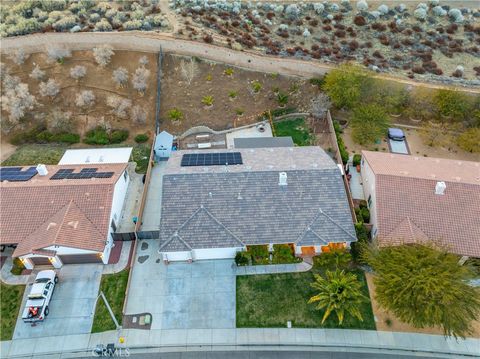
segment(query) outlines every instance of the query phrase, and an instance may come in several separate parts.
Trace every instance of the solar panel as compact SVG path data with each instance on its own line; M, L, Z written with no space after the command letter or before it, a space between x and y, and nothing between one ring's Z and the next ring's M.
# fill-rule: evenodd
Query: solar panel
M0 168L0 181L4 181L17 182L27 181L34 177L37 173L36 167L30 167L26 170L23 170L23 167L9 167L7 168Z
M240 152L229 152L225 153L205 153L187 154L183 154L181 162L181 166L185 167L188 166L201 166L224 165L236 165L243 164L242 157Z
M79 179L102 178L111 178L114 174L114 172L97 172L98 168L82 168L79 173L74 173L72 169L60 169L49 179L53 180L68 179Z

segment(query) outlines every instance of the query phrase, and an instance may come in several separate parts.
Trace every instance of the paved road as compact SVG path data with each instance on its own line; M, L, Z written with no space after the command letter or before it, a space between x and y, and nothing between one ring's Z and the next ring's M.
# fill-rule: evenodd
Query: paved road
M226 358L231 359L403 359L408 358L423 359L432 358L432 356L422 356L410 354L395 354L386 352L376 353L361 353L337 351L324 351L320 352L310 351L238 351L230 352L224 351L206 352L201 352L164 353L130 354L129 358L136 359L148 359L152 358L163 359L222 359ZM436 356L437 359L442 356Z
M86 50L98 45L107 43L117 49L137 51L157 52L161 45L165 52L188 56L195 56L255 71L278 73L285 75L306 77L310 78L324 74L336 66L326 64L316 61L307 61L290 58L283 58L265 55L251 51L237 51L224 47L189 40L174 38L172 34L149 32L134 31L130 32L64 33L55 33L35 34L11 38L2 39L2 50L7 52L22 48L28 52L43 52L47 46L67 44L71 49ZM414 86L433 88L453 88L448 86L411 80L387 74L377 74L376 77ZM459 87L460 90L473 93L480 93L480 88L470 87Z

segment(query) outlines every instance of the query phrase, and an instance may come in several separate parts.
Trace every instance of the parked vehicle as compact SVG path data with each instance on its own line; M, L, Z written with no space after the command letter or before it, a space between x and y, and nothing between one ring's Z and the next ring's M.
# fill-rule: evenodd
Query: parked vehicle
M405 137L404 131L398 128L389 128L388 131L388 138L393 140L396 141L402 141L406 138Z
M38 273L29 293L27 299L23 313L22 318L25 323L41 321L49 314L49 305L55 286L58 281L58 278L54 270L45 270Z

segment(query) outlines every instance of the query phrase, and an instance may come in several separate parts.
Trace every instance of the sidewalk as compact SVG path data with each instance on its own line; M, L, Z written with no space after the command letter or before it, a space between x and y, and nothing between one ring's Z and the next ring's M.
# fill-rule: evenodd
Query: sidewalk
M11 256L8 256L5 261L5 262L1 268L0 275L1 281L7 284L12 285L26 285L31 275L32 274L24 275L15 275L11 273L11 269L13 265L13 260Z
M236 276L245 275L272 274L286 273L297 272L304 272L308 271L312 268L312 264L310 264L305 261L304 262L289 264L263 265L241 266L236 267Z
M90 356L93 348L98 344L114 343L129 349L131 353L139 353L147 351L189 351L197 349L204 350L244 350L249 347L256 347L260 346L282 351L294 349L298 350L303 348L313 350L328 347L340 351L350 351L354 349L376 353L383 350L396 351L413 356L424 353L432 355L443 355L478 357L480 345L480 339L470 339L462 340L446 339L442 336L411 333L382 332L361 330L319 329L299 329L275 328L269 329L250 328L246 329L199 329L177 330L148 330L130 329L93 334L89 334L18 340L7 342L2 342L0 348L2 358L11 357L33 357L38 358L41 354L51 357L60 357L61 352L70 357ZM124 344L118 344L120 335L125 338Z

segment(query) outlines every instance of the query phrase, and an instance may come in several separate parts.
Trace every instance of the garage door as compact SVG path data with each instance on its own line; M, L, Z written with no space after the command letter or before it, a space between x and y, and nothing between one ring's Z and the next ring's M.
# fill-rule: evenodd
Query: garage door
M211 249L194 249L194 260L219 259L225 259L234 258L237 252L243 248L213 248Z
M92 263L101 263L102 261L97 254L79 254L77 255L67 255L59 256L63 264L73 264Z
M31 257L29 258L33 263L35 265L51 265L51 263L48 258L49 257Z

